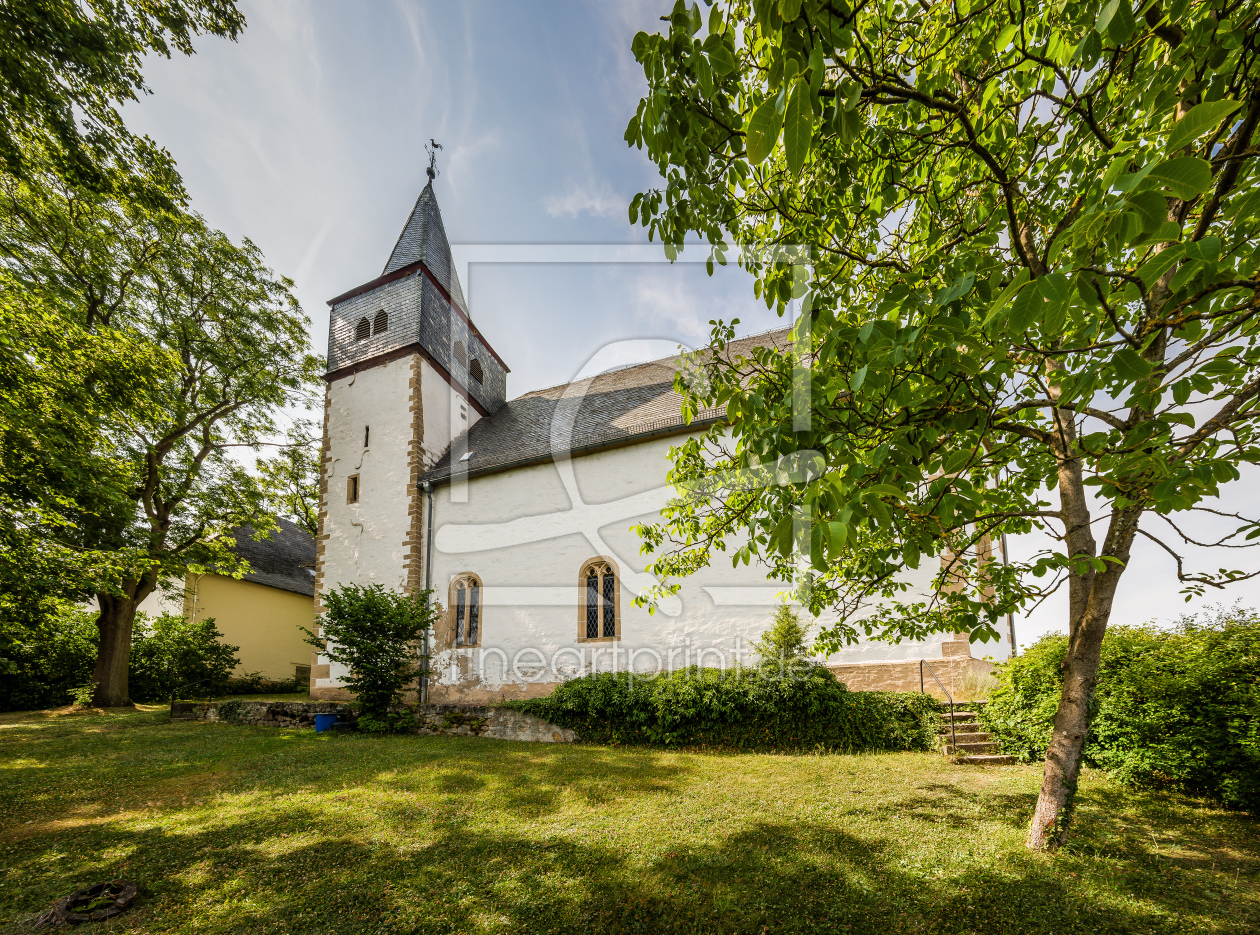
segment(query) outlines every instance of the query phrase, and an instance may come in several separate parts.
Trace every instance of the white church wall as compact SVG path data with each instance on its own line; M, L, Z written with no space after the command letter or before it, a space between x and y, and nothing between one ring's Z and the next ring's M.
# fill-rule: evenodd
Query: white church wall
M542 464L469 480L465 503L446 486L435 491L433 582L439 600L446 604L448 583L459 573L474 572L484 585L480 648L436 647L432 701L467 701L546 692L555 681L582 671L652 667L692 664L723 665L754 658L746 644L764 631L783 584L767 580L757 564L732 569L730 559L719 554L710 567L684 580L678 596L665 601L653 616L631 602L652 580L643 571L650 558L639 554L640 539L629 527L656 517L669 496L662 484L668 465L668 448L682 440L677 437L649 441L567 461ZM615 644L579 640L580 587L578 577L584 563L595 556L611 557L619 569L621 637ZM941 657L945 633L923 642L894 645L866 641L831 657L828 663L869 662ZM927 566L911 576L912 586L926 592L933 575Z
M330 386L328 496L323 531L328 537L324 547L321 591L330 591L341 585L379 583L389 589L401 589L405 583L404 541L409 533L410 467L407 453L412 430L408 401L412 362L408 356L335 381ZM314 687L335 687L346 672L334 662L327 678L317 679ZM359 497L356 503L347 503L347 481L353 474L359 474ZM369 447L363 447L365 425L370 426Z
M426 360L422 358L419 363L421 378L421 395L424 419L422 443L425 455L425 469L431 468L441 457L450 446L453 439L471 427L480 417L475 407L453 390L445 378Z

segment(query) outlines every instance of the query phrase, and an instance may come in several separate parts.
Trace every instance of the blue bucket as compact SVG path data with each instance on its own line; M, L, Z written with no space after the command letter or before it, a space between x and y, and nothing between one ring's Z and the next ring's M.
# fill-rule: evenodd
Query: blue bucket
M315 728L316 732L324 732L332 729L338 718L338 714L315 714Z

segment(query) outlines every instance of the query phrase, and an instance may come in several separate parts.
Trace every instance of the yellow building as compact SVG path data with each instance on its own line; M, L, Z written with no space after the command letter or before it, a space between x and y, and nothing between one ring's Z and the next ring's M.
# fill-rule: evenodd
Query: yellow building
M314 567L316 554L315 539L291 521L280 518L279 527L268 539L256 541L249 526L234 530L235 553L249 562L250 570L240 579L211 573L196 575L190 573L186 581L184 615L195 621L213 617L225 643L239 646L237 676L257 672L272 680L294 679L304 682L309 678L311 651L302 628L313 628Z

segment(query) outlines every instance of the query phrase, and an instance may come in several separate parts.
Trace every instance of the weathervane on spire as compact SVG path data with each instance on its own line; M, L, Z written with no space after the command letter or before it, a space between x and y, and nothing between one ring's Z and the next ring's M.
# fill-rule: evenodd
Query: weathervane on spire
M429 165L426 170L426 174L430 180L435 179L437 174L436 165L436 151L440 150L444 147L431 138L430 143L425 145L425 149L429 156Z

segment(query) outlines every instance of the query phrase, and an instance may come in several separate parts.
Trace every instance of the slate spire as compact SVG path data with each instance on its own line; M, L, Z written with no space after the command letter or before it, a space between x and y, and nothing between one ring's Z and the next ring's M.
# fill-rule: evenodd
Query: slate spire
M383 271L383 275L421 261L448 292L461 311L468 315L468 310L450 250L441 214L433 188L433 180L431 177L417 200Z

